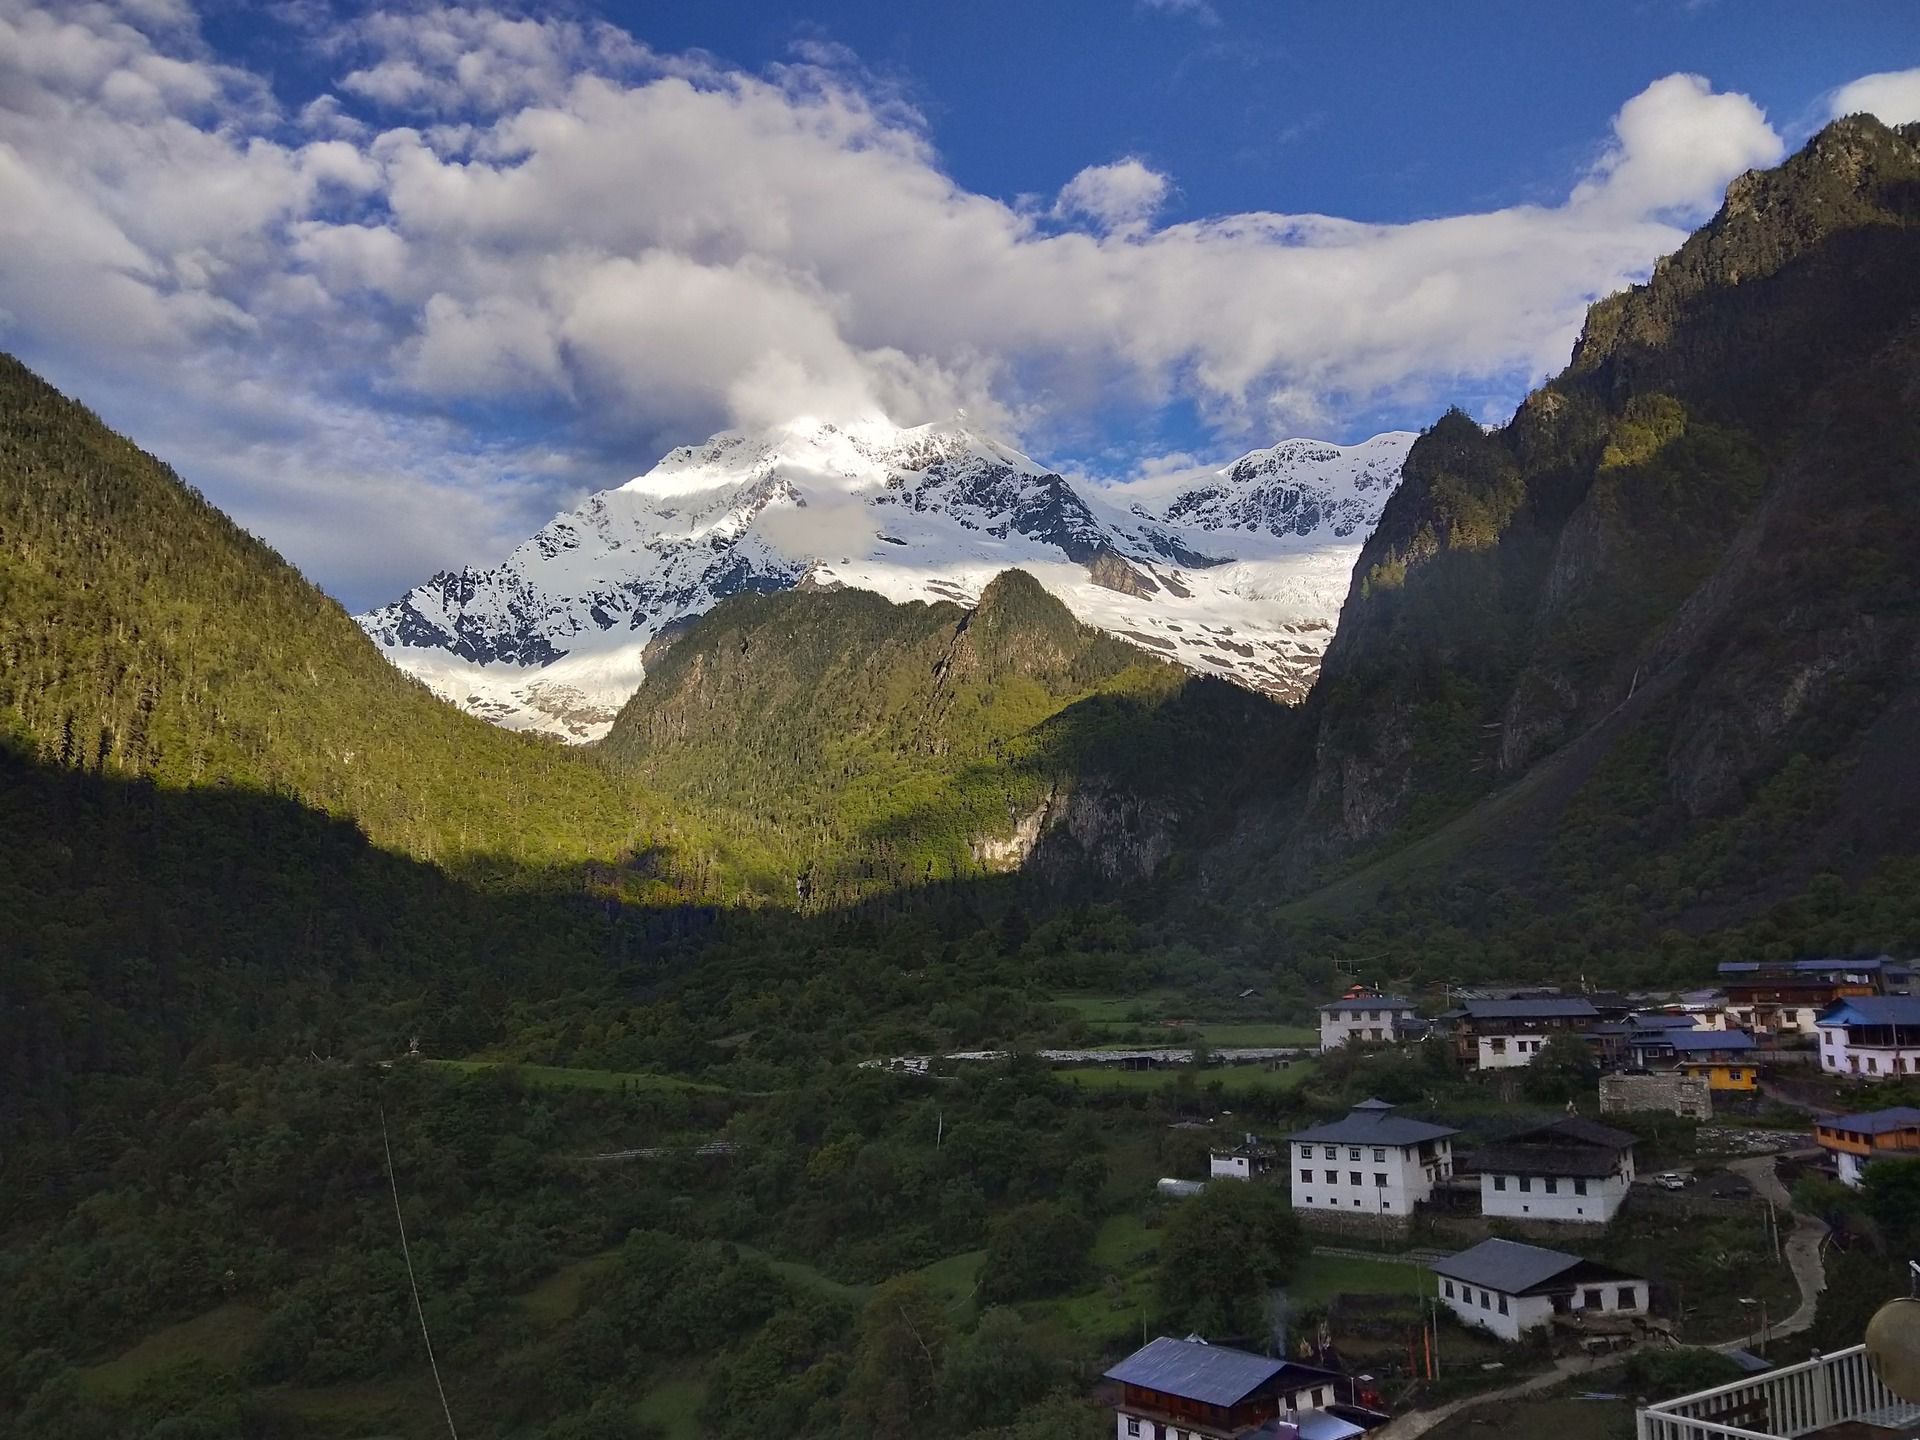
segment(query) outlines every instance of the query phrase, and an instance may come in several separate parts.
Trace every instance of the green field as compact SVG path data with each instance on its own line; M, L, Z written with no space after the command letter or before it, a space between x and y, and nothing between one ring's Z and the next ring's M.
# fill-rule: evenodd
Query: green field
M152 1378L191 1362L226 1371L238 1365L264 1318L257 1309L234 1302L188 1320L157 1330L112 1360L81 1371L85 1385L103 1394L118 1396L130 1394Z
M1201 1089L1219 1083L1227 1094L1240 1094L1259 1088L1278 1091L1291 1090L1306 1082L1314 1070L1313 1062L1302 1059L1277 1070L1260 1063L1210 1066L1198 1072L1184 1069L1130 1070L1114 1065L1091 1065L1066 1067L1054 1072L1062 1080L1089 1090L1112 1091L1156 1091L1181 1085L1184 1079Z
M563 1067L483 1060L424 1059L419 1063L469 1074L497 1070L510 1071L528 1085L606 1090L622 1090L630 1086L636 1089L701 1091L725 1094L723 1087L657 1074Z
M642 1401L634 1407L633 1414L641 1423L657 1426L667 1440L697 1440L701 1432L695 1419L706 1397L707 1381L697 1370L663 1377L650 1388Z
M1341 1294L1400 1294L1423 1297L1433 1293L1433 1277L1425 1265L1403 1260L1378 1260L1314 1253L1308 1256L1286 1288L1290 1298L1301 1307L1320 1307Z
M1155 991L1131 996L1072 994L1055 996L1052 1002L1095 1032L1095 1043L1122 1046L1171 1042L1175 1028L1188 1041L1197 1040L1209 1046L1317 1046L1317 1030L1261 1012L1258 1001L1244 1007L1221 1001L1198 1002L1172 991Z

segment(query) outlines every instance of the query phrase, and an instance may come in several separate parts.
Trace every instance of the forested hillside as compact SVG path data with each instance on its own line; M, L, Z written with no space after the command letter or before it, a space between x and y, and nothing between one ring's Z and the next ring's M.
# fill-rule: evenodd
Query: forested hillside
M1597 903L1640 912L1628 944L1755 915L1827 872L1850 885L1913 849L1920 774L1902 760L1920 737L1920 601L1910 559L1920 548L1920 132L1859 117L1834 123L1779 169L1737 180L1719 214L1639 287L1595 305L1571 365L1493 433L1454 413L1422 437L1363 557L1307 720L1315 731L1313 767L1283 868L1304 889L1370 861L1322 913L1364 907L1390 889L1422 884L1437 895L1464 878L1509 902L1480 910L1497 927L1523 902L1548 919Z
M617 857L650 836L650 823L632 790L577 754L501 731L457 712L387 664L339 606L182 483L174 473L7 356L0 356L0 732L25 753L63 767L173 788L240 787L291 799L355 821L378 845L452 863L495 857L516 864Z
M1015 869L1037 852L1056 869L1109 879L1152 879L1174 848L1182 824L1226 807L1226 774L1276 750L1289 712L1272 702L1187 673L1080 623L1029 574L1009 570L989 585L972 611L947 603L895 605L864 590L808 590L728 599L700 620L657 662L602 744L612 761L763 858L762 888L788 887L803 908L840 905L872 891ZM1193 743L1204 732L1213 749L1202 762Z

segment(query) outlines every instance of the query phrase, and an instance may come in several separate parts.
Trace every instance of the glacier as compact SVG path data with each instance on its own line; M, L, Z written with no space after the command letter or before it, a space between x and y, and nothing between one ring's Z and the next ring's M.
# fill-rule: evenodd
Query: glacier
M993 576L1012 567L1030 572L1081 620L1200 674L1217 676L1287 701L1305 695L1333 632L1355 559L1398 480L1413 433L1392 431L1352 445L1293 439L1219 467L1114 484L1073 483L998 440L971 429L962 418L915 427L802 421L758 431L730 431L670 452L646 473L558 515L496 565L437 574L389 604L355 617L389 660L447 699L492 722L580 743L602 737L654 658L697 616L730 594L805 586L866 588L898 602L947 600L970 606Z

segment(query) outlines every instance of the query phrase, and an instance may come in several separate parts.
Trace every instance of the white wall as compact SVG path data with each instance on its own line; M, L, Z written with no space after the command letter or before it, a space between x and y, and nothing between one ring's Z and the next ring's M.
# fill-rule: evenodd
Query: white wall
M1450 1140L1435 1141L1435 1159L1431 1168L1420 1163L1417 1146L1404 1147L1314 1143L1293 1143L1289 1148L1291 1197L1294 1209L1335 1210L1348 1214L1405 1216L1431 1197L1435 1180L1453 1174ZM1384 1153L1384 1159L1375 1159L1376 1150ZM1328 1171L1337 1177L1329 1183Z
M1624 1175L1585 1179L1586 1195L1578 1194L1574 1178L1483 1173L1480 1178L1481 1210L1485 1216L1600 1224L1610 1221L1625 1201L1633 1174L1629 1157ZM1522 1180L1527 1181L1527 1189L1521 1189Z
M1523 1332L1550 1323L1554 1312L1551 1296L1507 1296L1446 1277L1438 1277L1440 1299L1462 1322L1487 1329L1504 1340L1517 1340ZM1648 1299L1646 1281L1623 1280L1576 1288L1567 1303L1570 1311L1586 1310L1587 1290L1597 1290L1599 1303L1594 1313L1645 1313ZM1505 1301L1508 1313L1500 1314L1500 1304Z
M1858 1156L1847 1152L1836 1152L1837 1166L1837 1175L1840 1182L1854 1188L1860 1188L1863 1182L1863 1171L1869 1157Z
M1920 1048L1913 1047L1849 1045L1846 1029L1839 1026L1819 1026L1820 1066L1827 1073L1871 1081L1881 1080L1904 1074L1920 1074Z
M1477 1066L1481 1069L1519 1068L1531 1064L1540 1052L1548 1037L1548 1031L1501 1036L1477 1036ZM1494 1042L1501 1042L1500 1050L1496 1051Z
M1320 1011L1320 1047L1323 1052L1340 1047L1353 1038L1366 1043L1386 1043L1395 1039L1394 1019L1413 1019L1415 1012L1410 1006L1391 1007L1376 1006L1369 1009Z
M1210 1156L1210 1178L1231 1178L1247 1180L1252 1179L1250 1157L1213 1152Z

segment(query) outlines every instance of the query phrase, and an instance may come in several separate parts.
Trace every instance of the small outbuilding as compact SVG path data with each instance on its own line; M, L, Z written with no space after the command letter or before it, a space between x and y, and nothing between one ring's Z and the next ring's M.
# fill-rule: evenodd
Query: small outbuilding
M1460 1253L1434 1261L1431 1267L1438 1280L1440 1300L1462 1321L1485 1329L1511 1342L1530 1330L1550 1325L1556 1315L1645 1315L1648 1307L1648 1285L1643 1279L1572 1254L1502 1239L1488 1239Z

